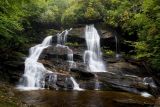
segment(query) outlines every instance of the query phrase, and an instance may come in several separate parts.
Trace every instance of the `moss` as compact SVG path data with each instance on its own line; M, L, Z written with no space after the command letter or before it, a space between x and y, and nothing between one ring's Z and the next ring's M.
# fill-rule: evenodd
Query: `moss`
M103 50L104 54L108 56L115 56L115 52L111 50Z
M67 42L66 44L65 42L65 45L70 46L78 46L80 45L76 42L72 43L71 42Z
M60 31L53 29L48 29L50 30L46 30L46 34L49 35L53 35L58 33Z
M16 103L6 102L0 102L0 107L18 107L18 105L14 104Z

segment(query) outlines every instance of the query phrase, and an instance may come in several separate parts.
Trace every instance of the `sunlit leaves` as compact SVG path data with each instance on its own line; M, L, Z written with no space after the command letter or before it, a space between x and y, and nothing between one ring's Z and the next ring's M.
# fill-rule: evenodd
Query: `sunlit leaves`
M81 4L76 3L67 9L66 10L63 14L61 20L64 25L69 25L67 26L72 25L76 23L77 23L78 19L79 18L83 18L84 17L83 14L83 5Z
M139 58L145 58L150 56L151 54L149 52L145 52L148 51L148 47L149 47L146 43L145 41L141 41L139 42L135 42L134 46L135 46L137 54L136 57Z

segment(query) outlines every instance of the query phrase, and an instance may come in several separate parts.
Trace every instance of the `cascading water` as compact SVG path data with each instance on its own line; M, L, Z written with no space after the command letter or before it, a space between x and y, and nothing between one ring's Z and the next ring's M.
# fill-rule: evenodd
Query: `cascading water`
M144 78L143 79L143 84L146 85L156 88L157 87L152 77L146 77Z
M58 34L57 35L57 43L56 47L60 47L68 49L67 50L67 55L69 64L69 68L73 68L76 67L76 64L73 60L73 51L67 46L65 44L67 41L67 36L70 30L71 32L72 28L71 27L71 29L63 31L62 33Z
M52 36L49 36L45 38L42 43L30 48L29 52L29 56L26 58L25 63L25 70L23 75L21 79L20 78L20 83L17 88L21 90L35 90L44 88L45 84L45 75L48 73L52 73L53 75L53 72L47 70L42 63L38 62L40 55L43 51L43 50L49 46L50 46L52 40ZM73 60L73 51L67 46L65 46L66 40L67 42L67 37L68 33L71 29L70 30L66 30L59 34L57 34L57 43L56 47L61 47L67 49L67 55L69 64L69 68L71 68L76 67L76 63ZM70 77L70 79L73 83L74 87L72 88L75 90L84 90L80 88L78 83L75 81L73 77ZM57 76L55 73L54 77L49 75L49 79L48 82L50 83L52 81L56 82L57 80Z
M98 79L98 77L95 73L95 86L94 90L100 90L100 83Z
M18 85L18 89L26 90L30 90L44 88L45 84L45 81L43 77L46 72L50 72L49 71L45 69L44 65L42 63L38 62L39 57L43 50L49 46L50 46L52 40L52 36L49 36L45 38L42 43L30 48L29 53L29 57L26 58L25 63L25 70L23 76L20 80L20 84Z
M78 86L80 85L75 81L76 80L72 77L70 77L70 79L73 83L74 87L72 88L75 90L80 90L78 91L84 90Z
M87 26L89 25L87 25L85 29L85 38L87 45L88 51L87 49L84 53L84 63L88 64L89 70L92 72L106 72L105 66L102 60L102 55L100 47L100 38L98 33L94 26L94 25Z
M116 48L116 56L114 56L118 59L121 55L119 53L119 44L118 37L115 35Z
M67 55L69 64L69 68L75 68L76 66L76 64L73 60L73 51L67 46L65 44L67 41L67 36L70 30L73 30L72 29L72 28L69 30L66 30L59 34L57 34L57 43L56 47L66 48L67 50ZM70 79L73 83L74 87L73 85L73 90L84 90L80 88L78 83L77 83L73 77L70 77Z
M65 44L67 41L67 36L70 30L73 30L71 29L69 30L66 30L61 33L57 35L57 46L55 47L60 47L68 49L67 50L67 54L69 65L69 70L71 68L75 68L76 66L76 64L73 60L73 53L72 49L71 49L67 46ZM78 91L82 90L84 90L80 88L78 83L77 83L73 77L70 77L70 79L73 83L73 90L80 90Z
M67 36L70 30L71 31L72 29L72 28L69 30L66 30L64 31L59 34L58 32L57 37L57 44L61 44L61 45L65 46L65 44L67 40Z
M95 83L95 90L100 90L100 84L98 80L96 80Z

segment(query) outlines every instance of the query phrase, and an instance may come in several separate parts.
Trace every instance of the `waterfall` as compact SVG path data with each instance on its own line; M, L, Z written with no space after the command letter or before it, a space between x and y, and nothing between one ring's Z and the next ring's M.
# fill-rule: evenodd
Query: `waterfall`
M52 40L52 36L49 36L45 38L42 43L37 45L30 48L29 52L29 56L26 58L25 63L25 68L24 73L21 79L20 80L20 84L18 85L18 89L27 90L32 90L37 89L44 88L45 85L45 81L43 77L46 72L50 72L47 70L46 69L42 63L38 62L39 57L43 50L49 46L50 46Z
M78 86L80 85L75 81L76 80L72 77L70 77L70 79L73 83L74 87L73 85L73 90L80 90L78 91L84 90Z
M71 31L73 29L71 28L68 30L66 30L60 33L60 35L58 32L57 37L57 44L65 45L65 44L67 40L67 36L70 30Z
M115 35L116 48L116 56L114 56L118 59L121 55L119 53L119 45L117 36Z
M57 79L57 75L55 74L53 75L49 75L49 80L48 78L49 83L54 82L52 83L56 83Z
M73 53L72 49L71 49L67 46L65 44L67 41L67 36L70 30L73 30L72 29L72 28L69 30L66 30L59 34L57 34L57 43L56 47L65 48L67 51L67 56L69 64L69 70L71 68L75 68L76 66L76 64L73 60ZM73 77L70 77L70 79L73 83L74 87L73 85L73 90L84 90L80 88L78 83L77 83Z
M89 26L87 25L85 29L85 38L87 46L88 51L87 49L84 53L84 63L88 64L89 70L92 72L104 72L106 71L105 66L102 60L102 53L100 47L100 37L97 31L94 26L95 25L91 25Z
M93 90L100 90L100 84L98 80L96 80L95 83L95 89Z
M67 55L69 64L69 68L73 68L76 67L76 64L73 60L73 51L67 46L65 44L67 41L67 36L69 32L70 31L73 29L71 28L68 30L66 30L59 34L57 34L57 43L56 47L59 47L67 49Z

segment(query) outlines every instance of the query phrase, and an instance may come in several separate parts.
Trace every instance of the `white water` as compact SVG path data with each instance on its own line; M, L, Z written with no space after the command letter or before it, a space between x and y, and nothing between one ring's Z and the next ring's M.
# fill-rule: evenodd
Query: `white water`
M146 97L152 97L152 95L146 92L141 92L141 96Z
M146 77L144 78L143 79L143 84L146 85L150 85L152 87L156 88L157 87L152 77Z
M74 86L73 89L74 90L82 91L83 89L79 87L79 85L72 76L71 78L70 76L71 81L72 81Z
M69 30L66 30L61 33L57 35L57 43L56 47L64 48L67 49L67 55L69 64L69 68L75 68L76 66L76 64L73 60L73 53L72 49L71 49L67 46L65 44L67 41L67 36L70 30L73 30L71 29ZM80 90L78 91L82 90L84 90L80 88L78 83L75 81L73 77L70 77L70 79L73 83L74 87L73 86L73 90Z
M57 34L57 43L56 47L60 47L68 49L67 50L67 55L69 64L69 68L75 68L76 66L76 64L73 60L73 51L67 46L65 44L67 41L67 36L69 32L70 31L73 29L71 28L68 30L66 30L59 34Z
M100 84L98 80L96 80L95 83L95 90L100 90Z
M45 69L44 65L42 63L38 62L39 57L43 50L49 46L50 46L52 40L52 36L49 36L45 38L42 43L30 48L29 53L29 57L26 58L25 63L25 70L23 76L20 80L20 84L18 85L18 89L25 90L34 90L44 88L45 84L45 81L43 77L46 72L50 72L49 71Z
M118 43L118 39L116 35L115 36L116 48L116 56L114 57L119 58L121 56L118 52L118 47L119 49Z
M87 26L89 25L87 25L85 29L85 39L87 44L87 48L88 48L84 53L84 63L88 64L89 70L92 72L106 72L105 66L102 59L102 53L100 47L100 37L97 31L94 26L94 25Z
M57 75L55 73L54 76L50 75L49 78L49 80L47 81L52 82L50 81L56 82L57 80Z
M57 44L65 45L65 43L67 40L67 36L70 30L73 30L71 29L69 30L66 30L62 32L57 34Z

